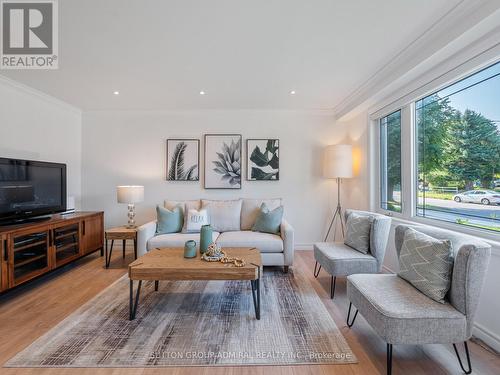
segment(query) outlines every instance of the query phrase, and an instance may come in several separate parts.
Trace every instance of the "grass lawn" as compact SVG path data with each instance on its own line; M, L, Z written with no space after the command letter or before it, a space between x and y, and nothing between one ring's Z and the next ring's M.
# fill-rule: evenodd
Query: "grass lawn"
M461 222L458 220L457 219L457 223L460 224L467 226L483 229L485 229L493 231L500 232L500 227L498 226L493 226L478 224L470 223L466 220L465 220Z
M453 193L426 191L425 193L425 198L430 198L448 200L452 200L455 194ZM424 196L424 192L419 191L418 193L418 197L421 198L423 198Z

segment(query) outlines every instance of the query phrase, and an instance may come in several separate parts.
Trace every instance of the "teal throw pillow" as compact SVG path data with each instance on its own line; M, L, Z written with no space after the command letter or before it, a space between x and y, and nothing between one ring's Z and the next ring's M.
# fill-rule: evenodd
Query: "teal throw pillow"
M177 233L181 231L183 226L183 211L181 206L177 206L171 210L165 208L158 205L156 209L157 213L157 221L156 234L159 235L160 234Z
M280 206L275 209L271 211L269 209L264 202L261 206L260 211L254 224L251 231L264 232L264 233L279 234L280 232L280 227L283 216L284 208L283 206Z

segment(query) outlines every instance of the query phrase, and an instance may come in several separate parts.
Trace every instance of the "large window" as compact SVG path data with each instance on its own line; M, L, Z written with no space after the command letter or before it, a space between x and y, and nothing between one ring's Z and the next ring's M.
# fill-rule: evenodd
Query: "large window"
M381 173L380 180L381 202L381 208L396 212L401 212L402 207L401 174L401 111L399 110L380 119L380 151Z
M415 113L417 164L417 203L416 212L418 216L436 219L488 230L500 231L500 62L415 102ZM394 147L399 147L399 141L395 141Z

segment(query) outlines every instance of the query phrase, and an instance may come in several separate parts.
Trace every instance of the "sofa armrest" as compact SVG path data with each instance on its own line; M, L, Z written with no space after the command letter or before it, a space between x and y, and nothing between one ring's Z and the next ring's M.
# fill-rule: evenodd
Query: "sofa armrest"
M292 266L294 257L294 230L292 226L284 219L283 219L281 223L280 229L280 233L283 240L284 264L286 266Z
M156 230L156 220L141 225L137 229L137 253L138 257L146 254L147 250L147 244L148 240L155 236Z

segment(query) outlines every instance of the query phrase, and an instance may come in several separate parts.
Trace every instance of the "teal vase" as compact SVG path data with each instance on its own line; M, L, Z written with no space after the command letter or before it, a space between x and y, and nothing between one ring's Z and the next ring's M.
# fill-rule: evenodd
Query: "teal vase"
M209 245L213 242L213 238L212 233L213 231L211 225L204 225L201 227L200 236L200 253L202 254L206 252Z
M196 242L193 240L187 240L184 247L184 257L187 258L192 258L196 256Z

